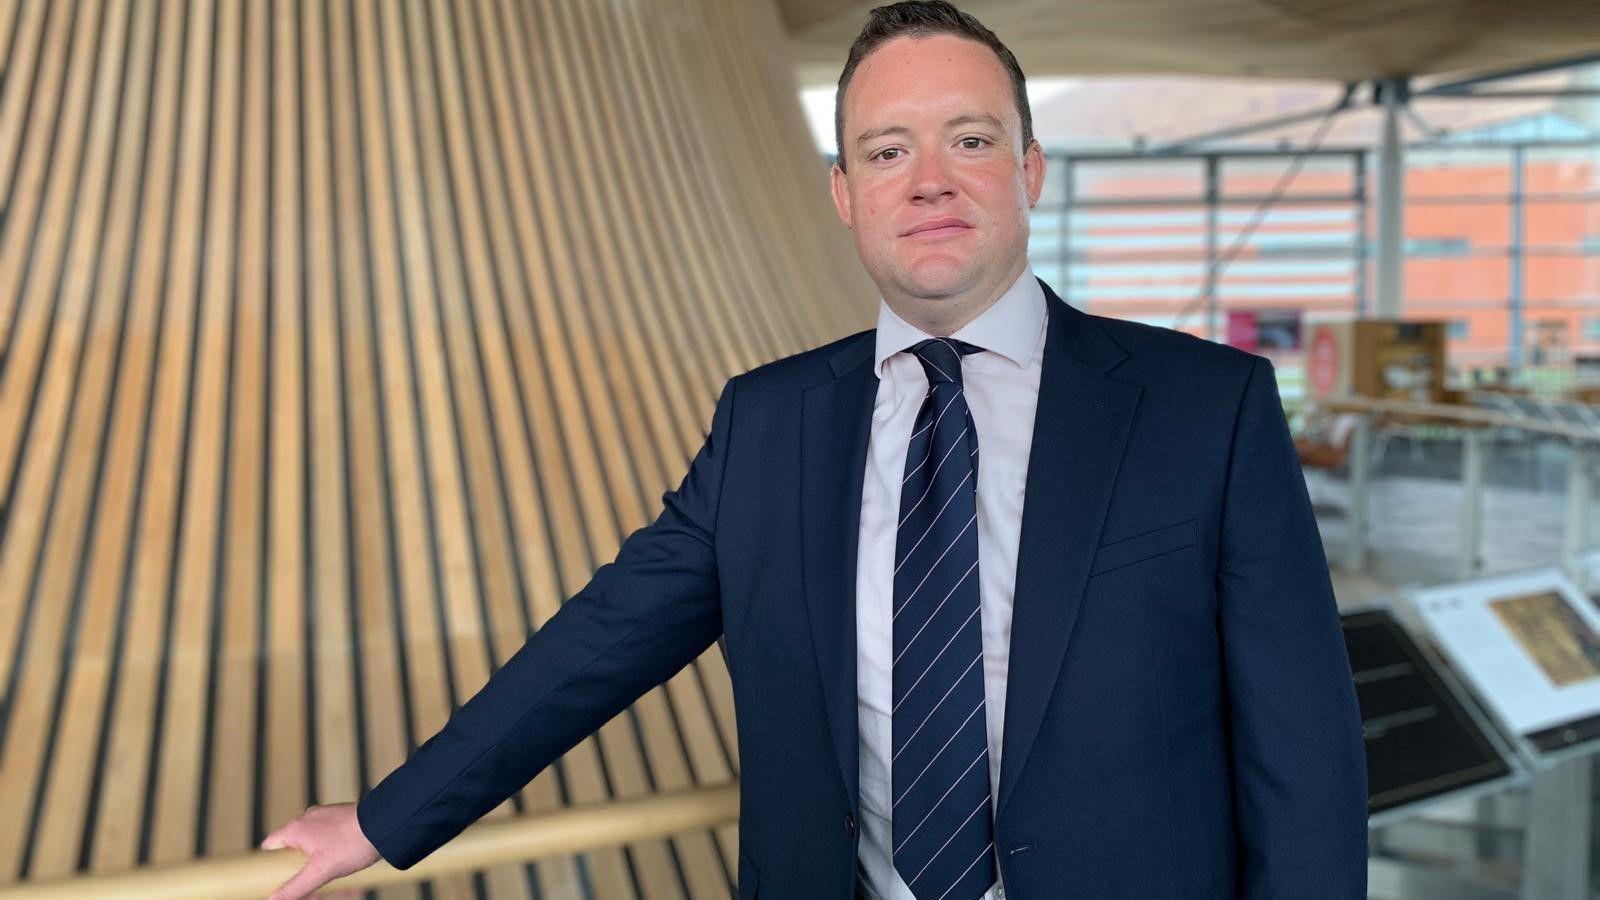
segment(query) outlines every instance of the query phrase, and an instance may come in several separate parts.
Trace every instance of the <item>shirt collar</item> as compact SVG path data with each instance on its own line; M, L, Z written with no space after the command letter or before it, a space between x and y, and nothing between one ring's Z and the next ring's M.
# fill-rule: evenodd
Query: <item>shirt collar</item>
M956 331L951 337L968 342L1005 358L1020 368L1026 368L1038 346L1037 337L1044 326L1047 313L1046 300L1029 264L1025 264L1023 272L997 300L971 321ZM886 359L931 336L902 319L880 296L876 330L875 373L882 380Z

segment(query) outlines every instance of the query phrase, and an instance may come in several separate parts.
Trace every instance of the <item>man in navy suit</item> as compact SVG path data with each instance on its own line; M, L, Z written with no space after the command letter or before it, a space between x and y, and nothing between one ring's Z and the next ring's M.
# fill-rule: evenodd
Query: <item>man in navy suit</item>
M379 857L405 869L451 838L628 705L723 638L736 704L741 774L739 897L940 900L1364 898L1366 877L1366 783L1360 722L1325 559L1269 360L1166 329L1089 315L1065 304L1027 265L1028 212L1040 195L1045 169L1016 60L989 30L944 2L875 8L840 77L833 200L881 294L877 327L735 376L722 389L705 443L655 521L640 530L429 740L358 803L310 809L263 844L305 849L310 861L274 898L294 898Z

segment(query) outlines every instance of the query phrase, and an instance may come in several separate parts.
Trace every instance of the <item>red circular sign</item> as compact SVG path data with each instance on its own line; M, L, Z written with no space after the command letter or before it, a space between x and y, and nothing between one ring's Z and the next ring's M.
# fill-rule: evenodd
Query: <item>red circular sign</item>
M1336 386L1339 374L1339 364L1337 343L1329 328L1317 328L1310 348L1308 369L1313 390L1317 395L1326 395L1332 393Z

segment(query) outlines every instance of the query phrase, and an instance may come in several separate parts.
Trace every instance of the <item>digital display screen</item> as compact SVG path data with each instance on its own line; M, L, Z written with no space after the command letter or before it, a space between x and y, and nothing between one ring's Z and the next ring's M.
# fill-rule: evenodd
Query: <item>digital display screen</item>
M1377 813L1415 802L1431 799L1509 775L1512 769L1438 675L1404 629L1387 611L1375 610L1343 615L1343 630L1362 717L1367 759L1370 813Z

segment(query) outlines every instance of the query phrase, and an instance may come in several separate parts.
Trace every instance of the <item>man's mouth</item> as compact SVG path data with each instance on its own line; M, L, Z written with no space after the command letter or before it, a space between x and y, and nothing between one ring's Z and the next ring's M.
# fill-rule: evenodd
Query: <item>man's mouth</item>
M964 220L953 217L941 217L919 223L906 231L902 236L909 237L914 237L920 240L931 240L958 235L970 229L971 225Z

